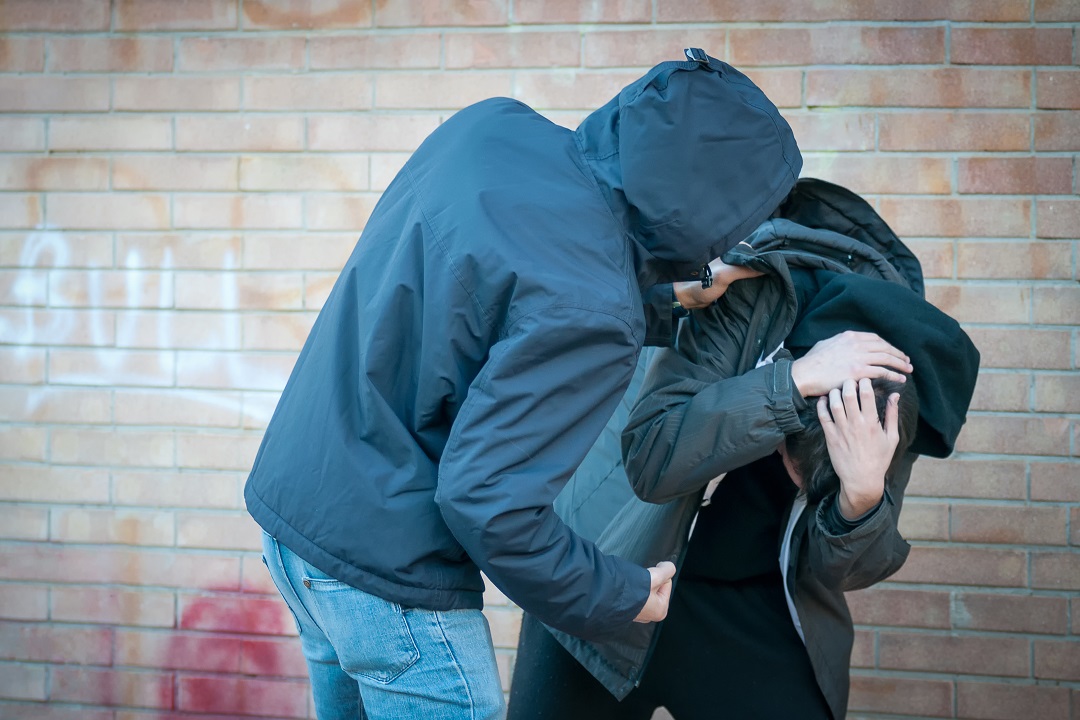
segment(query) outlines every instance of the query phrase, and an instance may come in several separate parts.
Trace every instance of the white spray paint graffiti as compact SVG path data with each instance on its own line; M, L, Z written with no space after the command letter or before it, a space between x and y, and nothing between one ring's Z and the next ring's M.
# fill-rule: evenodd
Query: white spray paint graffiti
M53 308L50 301L44 312L0 314L0 341L16 363L29 361L31 353L55 345L69 345L68 339L80 323L86 340L77 346L92 357L85 372L67 372L60 384L66 387L84 385L167 389L176 387L176 370L179 352L184 352L185 370L193 376L212 370L225 372L227 387L216 390L183 387L184 400L245 414L247 423L265 424L274 407L262 397L246 404L236 396L237 389L279 390L285 379L279 373L248 363L243 352L187 352L170 346L173 337L175 272L172 249L166 247L159 267L146 269L160 273L154 336L151 349L137 347L138 319L133 313L121 313L115 327L115 337L110 336L111 313L102 311L104 292L100 272L88 272L86 311L77 315L69 307ZM16 307L32 307L39 291L38 272L69 267L69 241L59 229L41 228L28 235L20 253L19 271L11 287ZM232 274L224 271L221 275L221 308L226 312L224 325L208 329L207 347L239 347L241 324L238 283ZM139 309L145 279L140 256L133 247L124 258L124 309ZM124 366L127 351L157 352L156 362L139 369ZM28 418L44 400L44 392L30 392L25 413ZM234 270L238 264L231 250L225 255L222 271ZM172 375L172 381L164 385L160 380L163 374Z

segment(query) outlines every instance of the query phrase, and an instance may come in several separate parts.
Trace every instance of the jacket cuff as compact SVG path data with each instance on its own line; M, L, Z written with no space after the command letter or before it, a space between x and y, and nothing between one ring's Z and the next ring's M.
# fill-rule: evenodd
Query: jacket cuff
M882 522L882 518L888 514L890 507L895 503L886 489L882 498L876 506L855 520L848 520L840 513L837 500L838 494L834 493L826 497L819 505L815 514L818 525L827 538L833 539L843 544L860 538L872 532Z
M642 292L641 296L645 318L646 334L644 342L645 346L669 347L673 345L675 329L679 318L686 316L689 312L680 306L676 306L673 285L669 283L655 285Z
M787 358L781 358L770 364L771 376L766 377L769 384L769 408L780 430L786 435L792 434L805 428L798 415L800 410L806 408L806 402L798 391L791 377L791 368L792 360Z

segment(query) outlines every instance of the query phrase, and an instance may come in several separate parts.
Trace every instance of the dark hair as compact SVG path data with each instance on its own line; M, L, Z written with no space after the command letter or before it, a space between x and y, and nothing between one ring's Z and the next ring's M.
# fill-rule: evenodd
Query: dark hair
M817 414L817 398L809 398L807 407L800 412L799 416L804 429L786 437L786 451L790 461L802 477L809 504L816 504L841 487L829 456L823 429ZM899 393L898 420L899 441L886 476L887 481L892 475L898 462L913 442L917 426L919 403L914 384L909 377L908 382L900 382L880 378L872 380L879 420L883 425L886 404L889 396L894 393Z

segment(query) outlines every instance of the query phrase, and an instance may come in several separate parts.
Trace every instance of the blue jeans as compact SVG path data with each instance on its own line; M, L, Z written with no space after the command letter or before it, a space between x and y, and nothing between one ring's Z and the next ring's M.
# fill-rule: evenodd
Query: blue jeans
M263 532L263 557L275 584L291 610L299 631L303 653L307 662L318 720L491 720L505 717L505 708L489 627L480 610L433 611L404 607L356 589L321 572Z

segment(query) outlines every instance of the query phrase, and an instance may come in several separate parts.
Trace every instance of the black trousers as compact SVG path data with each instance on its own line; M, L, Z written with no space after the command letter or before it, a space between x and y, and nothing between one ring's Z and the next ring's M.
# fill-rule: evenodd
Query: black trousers
M674 592L668 616L641 684L620 703L535 620L527 614L523 623L509 701L508 720L649 720L656 708L663 706L678 720L724 720L831 720L832 716L819 689L805 649L789 619L782 592L778 597L774 588L755 584L719 586L683 580ZM716 612L718 605L726 609L721 617Z

